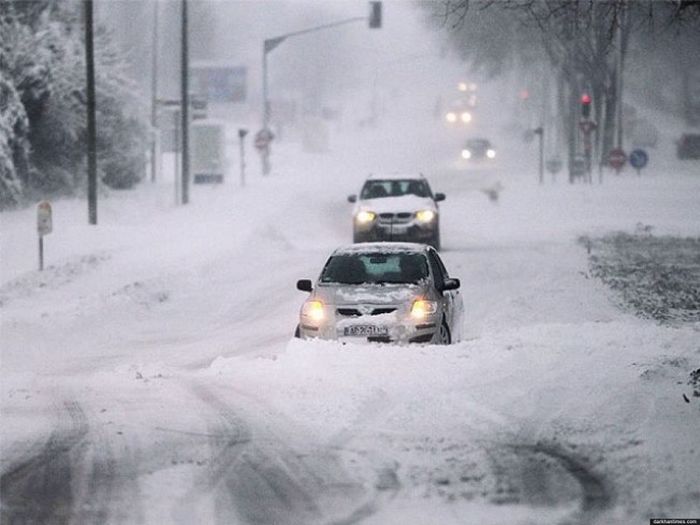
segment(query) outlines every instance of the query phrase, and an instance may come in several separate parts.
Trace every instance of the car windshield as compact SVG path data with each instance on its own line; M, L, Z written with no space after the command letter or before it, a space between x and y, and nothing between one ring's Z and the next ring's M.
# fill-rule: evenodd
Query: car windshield
M485 150L491 147L489 141L484 139L476 139L467 141L466 146L467 148L472 149Z
M415 284L428 277L428 268L426 258L420 253L398 253L375 253L341 254L332 256L327 263L323 270L320 281L324 283L355 284Z
M360 198L364 200L386 197L394 197L408 195L413 195L424 198L431 196L430 189L425 181L418 179L407 179L403 180L368 180L363 187Z

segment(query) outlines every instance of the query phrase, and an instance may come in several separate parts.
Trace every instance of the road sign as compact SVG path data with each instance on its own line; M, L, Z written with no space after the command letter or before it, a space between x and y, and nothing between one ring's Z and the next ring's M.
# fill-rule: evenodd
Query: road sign
M268 148L270 143L274 139L274 134L268 129L262 129L255 135L254 145L257 149L262 150Z
M46 235L52 232L52 209L50 203L47 201L43 201L38 204L37 209L37 230L39 235L42 236Z
M639 149L634 149L630 154L629 161L632 166L639 172L647 165L649 159L648 155L645 150Z
M224 64L201 62L196 62L191 66L193 91L212 103L236 103L245 102L247 93L247 68L243 66L236 66L229 64Z
M611 150L608 155L608 164L613 168L618 171L620 171L627 161L627 156L623 149L619 148Z
M582 132L586 135L590 135L594 131L597 129L597 125L595 121L583 119L579 121L579 127Z

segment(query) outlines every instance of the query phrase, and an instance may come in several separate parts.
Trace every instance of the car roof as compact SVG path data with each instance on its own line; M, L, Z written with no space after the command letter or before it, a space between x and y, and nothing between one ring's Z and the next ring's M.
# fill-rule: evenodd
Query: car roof
M423 244L403 242L365 242L363 243L357 243L337 248L332 255L346 255L368 253L403 253L407 252L416 253L425 253L429 247Z
M422 173L396 173L373 173L368 176L366 180L424 180L425 178Z

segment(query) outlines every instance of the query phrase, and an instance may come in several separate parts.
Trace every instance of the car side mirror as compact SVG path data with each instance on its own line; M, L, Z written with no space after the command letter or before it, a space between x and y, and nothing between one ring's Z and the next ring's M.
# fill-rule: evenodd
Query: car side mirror
M436 193L434 199L435 202L440 202L445 200L446 199L446 195L443 193Z
M308 292L312 292L313 288L313 285L311 280L307 279L302 279L297 281L297 289L301 291Z
M357 200L357 195L352 194L354 195L349 195L347 198L348 202L353 203L355 203Z
M443 284L442 291L446 291L455 290L460 288L461 284L460 280L456 278L446 278Z

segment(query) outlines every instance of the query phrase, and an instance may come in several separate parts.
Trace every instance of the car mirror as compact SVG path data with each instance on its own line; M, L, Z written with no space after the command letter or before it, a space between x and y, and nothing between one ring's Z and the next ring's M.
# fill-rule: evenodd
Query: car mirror
M446 195L443 193L436 193L435 196L434 201L437 202L443 201L446 199Z
M347 198L348 202L353 203L355 203L357 200L357 196L353 194L354 195L349 195Z
M297 281L297 289L301 291L308 292L312 292L313 288L313 285L311 280L307 279L302 279Z
M456 278L446 278L443 284L442 291L446 291L455 290L460 288L461 284L460 280Z

